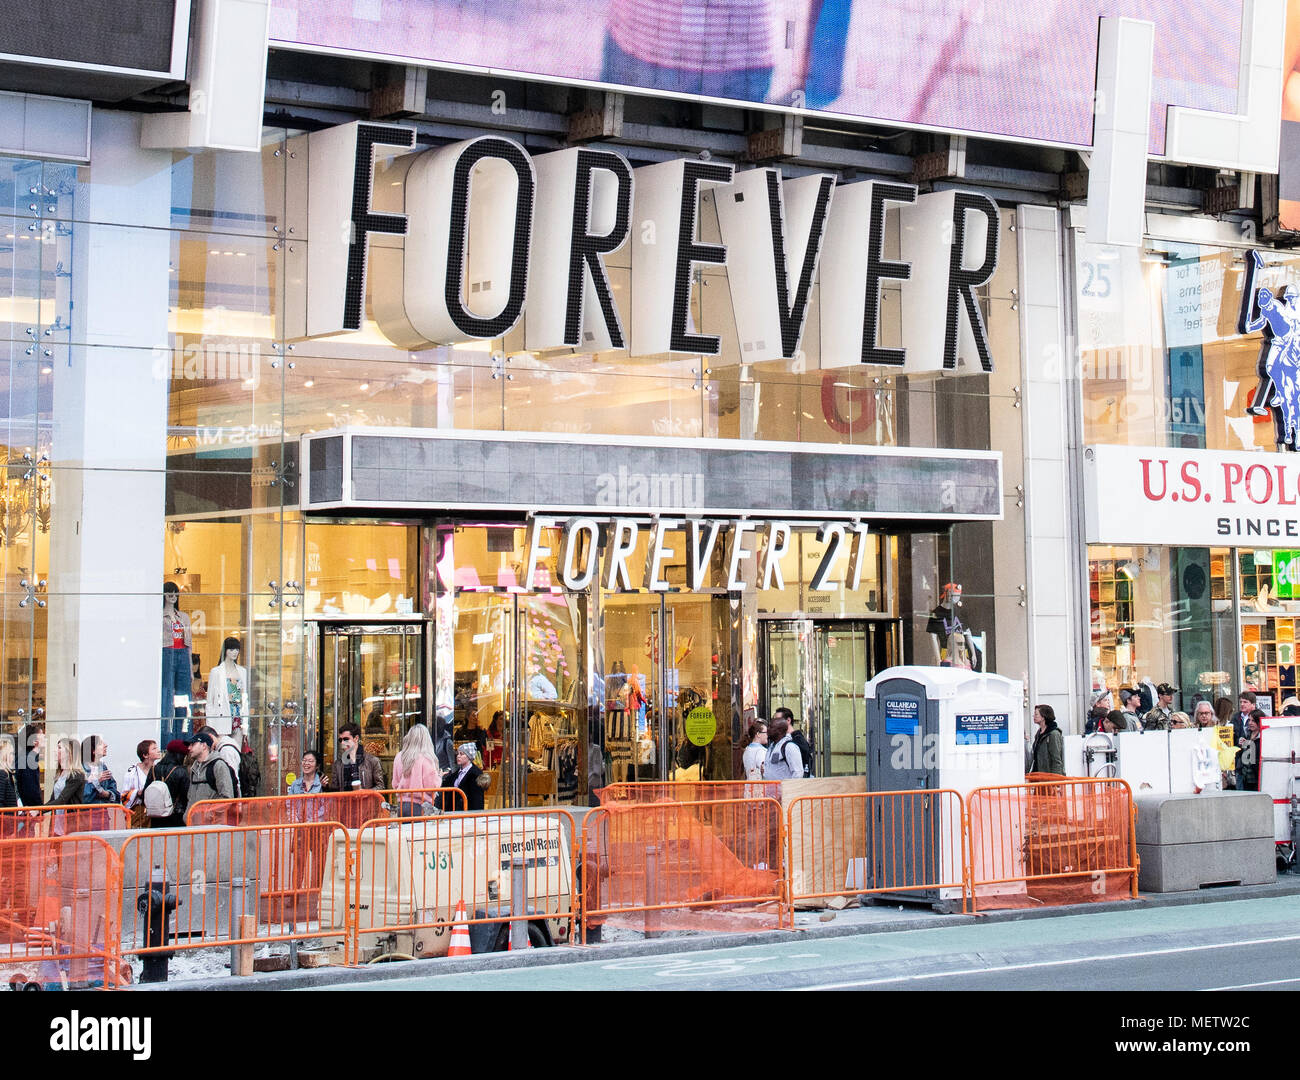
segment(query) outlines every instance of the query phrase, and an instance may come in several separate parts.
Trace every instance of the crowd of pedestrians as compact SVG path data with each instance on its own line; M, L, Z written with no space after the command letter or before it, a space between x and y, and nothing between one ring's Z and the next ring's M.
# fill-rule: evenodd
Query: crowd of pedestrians
M1195 729L1212 731L1212 749L1218 756L1224 787L1250 791L1259 790L1259 739L1266 714L1258 708L1259 698L1255 691L1243 690L1234 702L1230 696L1220 695L1212 701L1198 697L1193 702L1191 715L1174 707L1174 700L1179 691L1177 686L1164 682L1154 686L1154 697L1150 684L1122 688L1117 692L1122 708L1116 709L1111 691L1103 690L1093 694L1084 730L1086 734L1101 732L1111 735L1130 732ZM1300 716L1300 699L1291 696L1282 703L1282 715Z
M109 743L98 733L80 741L66 736L57 740L53 763L46 763L44 725L25 726L18 736L0 735L0 808L118 804L127 812L130 827L172 828L184 826L187 807L202 801L256 797L258 780L249 741L237 723L229 736L208 725L159 747L157 740L142 740L135 748L136 760L119 779L108 766ZM440 730L437 742L423 723L412 725L393 764L393 784L401 814L408 817L454 809L483 810L490 779L482 767L485 742L472 733L457 746L451 745L450 732ZM346 723L337 731L337 751L328 775L323 774L320 752L309 748L301 756L301 774L293 779L287 793L293 795L387 789L383 761L365 750L359 725ZM443 800L435 789L455 787L463 796Z

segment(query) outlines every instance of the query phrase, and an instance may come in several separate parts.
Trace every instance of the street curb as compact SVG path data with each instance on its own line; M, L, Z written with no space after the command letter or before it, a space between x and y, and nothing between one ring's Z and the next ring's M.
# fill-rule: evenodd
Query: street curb
M179 982L132 985L131 992L202 991L230 992L308 989L353 983L367 983L534 966L552 966L604 959L621 959L652 955L667 955L792 941L792 932L809 941L984 923L1013 922L1145 908L1172 907L1300 895L1300 875L1287 877L1272 884L1247 886L1231 886L1187 893L1165 894L1140 894L1139 898L1033 909L1016 909L974 914L935 915L934 920L846 922L776 930L678 937L591 946L576 945L516 952L481 954L465 958L441 958L390 963L364 968L329 967L258 974L247 979L225 976ZM847 909L851 914L870 912L871 908Z

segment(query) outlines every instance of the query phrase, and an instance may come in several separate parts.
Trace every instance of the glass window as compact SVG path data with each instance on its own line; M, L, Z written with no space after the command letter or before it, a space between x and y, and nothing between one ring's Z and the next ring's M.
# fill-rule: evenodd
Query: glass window
M1258 368L1261 334L1239 335L1237 329L1247 270L1246 250L1151 241L1141 250L1106 247L1079 242L1075 247L1085 442L1232 450L1276 448L1272 417L1248 414L1259 387ZM1261 249L1264 267L1255 284L1279 292L1300 274L1300 255Z

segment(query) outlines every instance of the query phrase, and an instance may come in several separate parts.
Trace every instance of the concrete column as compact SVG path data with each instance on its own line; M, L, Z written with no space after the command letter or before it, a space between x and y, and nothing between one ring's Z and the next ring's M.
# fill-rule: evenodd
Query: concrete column
M1023 205L1017 210L1017 243L1020 273L1020 321L1023 376L1024 481L1026 510L1027 592L1030 619L1029 648L1029 702L1051 704L1066 733L1082 731L1083 712L1081 667L1087 655L1088 606L1086 593L1080 595L1083 555L1077 494L1071 487L1069 457L1075 426L1068 400L1077 383L1072 355L1067 354L1059 213L1052 207Z
M100 733L110 742L109 762L119 780L135 759L134 748L139 739L158 737L161 670L161 592L163 565L168 365L156 371L156 351L168 348L171 152L140 149L139 115L95 111L92 130L92 165L79 177L73 227L70 347L54 373L47 716L51 737Z

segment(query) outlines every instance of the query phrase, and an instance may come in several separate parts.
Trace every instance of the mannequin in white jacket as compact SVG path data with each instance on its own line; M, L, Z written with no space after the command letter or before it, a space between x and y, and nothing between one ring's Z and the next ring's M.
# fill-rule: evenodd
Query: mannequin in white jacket
M248 714L249 699L248 669L236 663L242 648L239 639L228 636L223 643L223 660L209 672L205 715L207 722L224 732L235 726L242 726Z

